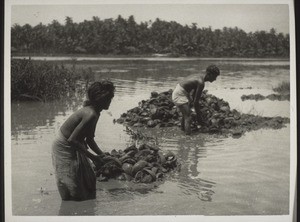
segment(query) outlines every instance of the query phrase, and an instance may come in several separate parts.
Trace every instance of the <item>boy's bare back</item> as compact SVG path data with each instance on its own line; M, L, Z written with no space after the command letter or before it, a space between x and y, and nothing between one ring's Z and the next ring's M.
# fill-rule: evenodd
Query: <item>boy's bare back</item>
M179 83L185 90L186 92L191 93L193 91L197 91L195 90L199 87L204 88L204 79L201 75L200 78L196 79L195 76L188 76L188 77L184 79L184 80Z
M81 140L89 136L93 136L94 135L95 127L99 118L100 115L95 112L95 110L88 106L80 109L72 114L64 123L61 127L60 129L63 135L68 139L77 127L79 128L78 139Z

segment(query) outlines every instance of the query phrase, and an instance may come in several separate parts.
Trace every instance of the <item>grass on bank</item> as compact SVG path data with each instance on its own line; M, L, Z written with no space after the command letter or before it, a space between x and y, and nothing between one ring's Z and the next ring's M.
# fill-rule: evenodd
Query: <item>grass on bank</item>
M43 102L61 99L67 97L75 96L76 94L84 92L89 83L93 78L93 74L90 69L82 70L76 70L75 67L69 68L65 68L65 66L52 63L45 61L33 61L29 59L13 59L11 62L11 100L14 101L30 100L43 101Z

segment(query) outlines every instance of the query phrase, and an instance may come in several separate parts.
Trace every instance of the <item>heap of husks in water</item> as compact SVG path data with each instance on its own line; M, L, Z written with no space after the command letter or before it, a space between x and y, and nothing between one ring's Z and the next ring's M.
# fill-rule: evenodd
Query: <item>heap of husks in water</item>
M175 169L179 170L180 166L175 155L170 151L164 154L157 146L151 146L145 143L139 146L135 145L128 147L124 150L112 150L111 153L105 153L101 163L97 163L95 167L96 176L99 177L99 181L104 181L112 178L121 180L132 181L138 183L149 183L162 180L165 176L165 174Z
M246 131L259 129L262 128L269 128L278 129L283 127L289 122L289 118L277 117L265 117L249 114L243 114L234 109L231 110L228 102L209 94L204 90L199 101L201 114L202 123L199 126L196 121L196 117L195 113L192 113L192 129L205 133L228 133L234 135L240 135ZM178 111L171 98L172 90L160 93L152 92L150 99L139 102L138 106L129 110L125 113L123 113L119 119L115 120L118 123L134 127L157 127L180 126L181 117L181 113Z

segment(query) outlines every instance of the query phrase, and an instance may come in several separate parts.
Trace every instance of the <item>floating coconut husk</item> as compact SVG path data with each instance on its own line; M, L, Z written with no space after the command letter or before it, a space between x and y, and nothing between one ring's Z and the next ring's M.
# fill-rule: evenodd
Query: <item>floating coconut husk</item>
M249 114L243 114L234 109L230 109L229 103L210 94L208 94L206 90L204 90L199 100L201 115L200 114L201 123L199 124L196 120L196 114L192 112L192 129L204 133L230 133L234 136L239 135L246 131L259 129L262 128L269 128L278 129L283 127L289 122L289 118L277 117L265 117ZM147 128L160 127L181 126L181 113L178 111L171 98L172 90L170 90L162 93L152 92L150 98L151 99L139 101L137 108L135 107L122 114L119 119L115 120L115 122L131 127L145 127Z
M115 151L117 150L112 150L111 153L105 153L105 155L101 161L97 162L95 168L96 176L100 178L101 182L112 178L121 180L132 181L138 183L149 183L162 180L164 178L165 174L175 169L179 170L180 166L174 153L170 151L164 154L158 147L151 146L145 143L141 145L137 148L135 144L123 150Z

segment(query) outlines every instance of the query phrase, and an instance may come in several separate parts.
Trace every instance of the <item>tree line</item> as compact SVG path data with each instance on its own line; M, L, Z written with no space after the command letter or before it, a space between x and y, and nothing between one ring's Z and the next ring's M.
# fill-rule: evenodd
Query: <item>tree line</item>
M134 16L130 16L126 19L120 15L115 19L101 19L95 16L90 20L85 20L79 23L75 23L71 17L65 17L65 24L60 24L56 19L47 25L41 23L35 26L27 24L21 26L15 23L11 29L11 46L12 53L63 54L80 54L115 55L148 55L156 53L167 54L174 56L224 57L256 57L260 58L267 57L289 57L289 34L277 33L273 27L270 31L263 31L247 32L237 27L226 27L214 30L210 27L198 28L196 22L189 26L180 24L174 21L164 21L158 18L154 21L142 22L139 25L135 20Z

